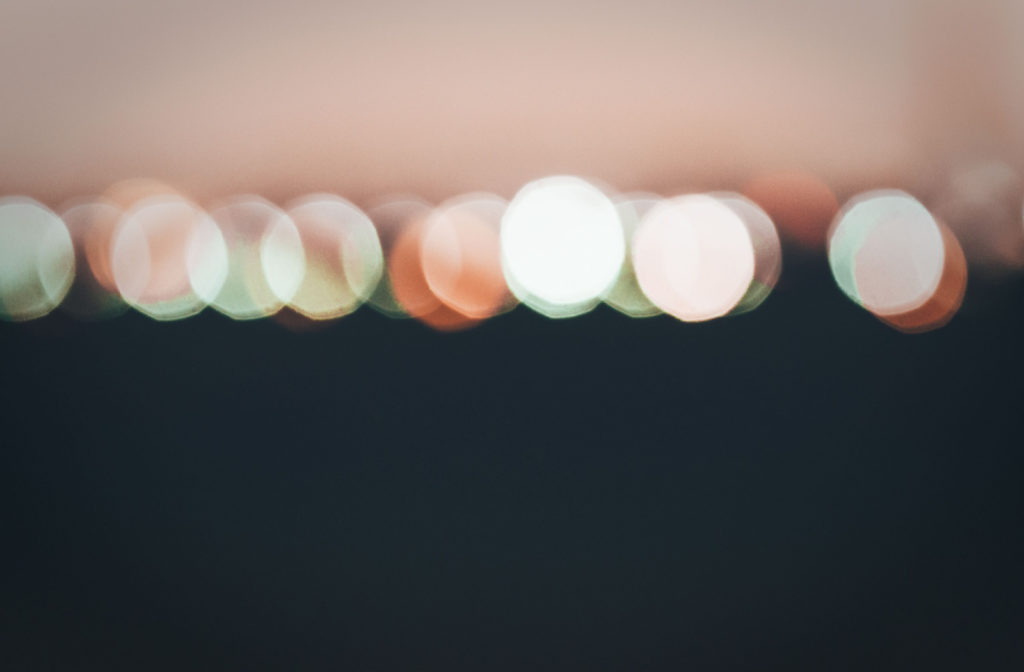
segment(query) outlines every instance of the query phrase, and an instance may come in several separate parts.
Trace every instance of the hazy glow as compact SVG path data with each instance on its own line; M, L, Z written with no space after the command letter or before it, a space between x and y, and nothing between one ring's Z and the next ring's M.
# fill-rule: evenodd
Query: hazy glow
M210 215L224 236L228 257L228 270L225 282L211 303L212 307L234 319L253 319L275 314L293 296L301 282L304 269L304 254L297 229L289 217L282 211L263 199L255 196L244 196L233 199L211 211Z
M945 269L946 251L941 231L936 221L924 206L908 194L897 191L875 191L854 198L838 215L829 240L829 260L836 282L848 297L879 316L898 315L921 307L935 294Z
M492 316L514 304L503 274L501 263L500 222L508 203L499 197L486 194L472 194L449 201L438 207L426 221L420 252L424 278L432 293L445 305L469 318L484 319Z
M1024 181L1014 168L1002 162L988 161L966 165L955 170L939 185L934 211L937 217L949 226L962 244L966 256L969 262L986 271L1009 271L1024 268L1024 229L1021 217L1021 199L1024 192Z
M73 204L64 211L62 218L69 231L74 245L76 262L76 277L60 308L80 318L99 318L108 317L122 312L126 307L116 290L111 269L110 255L113 238L123 211L107 200L92 200Z
M23 198L2 198L0 202L0 318L19 321L40 317L52 311L61 301L71 285L75 268L72 240L61 219L55 214L35 201Z
M375 229L367 215L346 200L330 195L313 195L299 200L290 205L288 213L296 225L304 249L306 268L301 282L289 305L305 317L316 320L333 319L350 313L371 295L382 275L383 261L381 246Z
M777 172L759 176L748 183L743 190L744 194L764 210L788 239L809 250L818 251L825 246L828 228L839 208L837 200L832 190L825 182L811 174L799 172Z
M423 200L413 196L398 196L383 200L367 209L368 214L378 233L384 256L388 260L388 267L368 300L368 304L377 311L392 318L405 318L410 317L394 295L390 258L394 247L405 228L415 221L425 219L431 212L431 205Z
M502 222L501 239L504 270L508 284L519 300L549 317L570 317L590 310L612 286L619 274L625 255L625 242L616 207L604 192L584 180L573 177L552 177L533 182L522 188L509 205Z
M733 314L748 312L757 308L768 296L774 288L781 273L782 265L782 254L780 241L776 229L767 213L750 200L738 194L726 193L718 193L713 196L735 212L746 228L752 244L754 253L754 276L744 296L733 310Z
M615 201L624 234L626 246L626 255L617 280L605 298L605 302L620 312L631 317L647 317L659 314L663 312L649 300L638 284L632 261L633 238L643 216L662 199L654 194L634 194L621 197Z
M710 196L691 195L679 197L659 203L646 214L634 238L633 261L640 286L651 301L665 312L685 321L702 321L725 315L735 308L747 292L754 277L755 255L750 235L743 221L734 210Z
M131 305L145 314L159 320L181 319L197 313L216 297L227 275L228 263L226 246L219 230L209 216L192 203L178 196L169 195L146 198L134 205L123 217L116 233L112 250L112 266L114 279L121 296Z

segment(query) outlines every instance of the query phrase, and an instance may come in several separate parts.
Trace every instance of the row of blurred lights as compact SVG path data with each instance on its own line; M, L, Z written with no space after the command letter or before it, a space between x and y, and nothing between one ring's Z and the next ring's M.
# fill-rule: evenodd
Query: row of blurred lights
M562 175L528 183L509 201L487 193L466 194L435 206L413 197L394 198L363 210L339 197L321 194L304 197L280 208L255 195L232 198L206 211L164 184L137 180L117 184L100 198L73 203L59 215L27 197L0 198L0 317L18 321L42 317L60 305L74 315L92 318L114 315L129 306L157 320L180 320L210 307L236 320L273 316L286 308L311 321L331 320L349 314L364 303L391 317L414 317L441 331L464 328L523 304L548 317L563 318L586 313L602 301L630 317L645 317L663 313L691 323L749 311L761 304L776 285L782 266L780 239L771 217L754 200L735 193L692 194L665 199L651 194L616 195L586 180ZM944 325L961 305L968 269L958 239L917 200L901 191L875 191L855 197L835 215L828 236L828 258L837 284L848 297L896 329L915 333Z

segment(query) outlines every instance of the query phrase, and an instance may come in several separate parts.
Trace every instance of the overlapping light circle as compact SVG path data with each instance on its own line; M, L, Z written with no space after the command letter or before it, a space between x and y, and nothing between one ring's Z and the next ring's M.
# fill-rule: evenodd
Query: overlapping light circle
M732 210L742 221L749 235L754 255L754 273L746 292L730 313L735 314L745 313L755 309L763 303L774 289L782 270L782 253L781 244L777 230L768 214L754 202L739 194L724 192L713 194L717 199Z
M127 306L120 296L113 278L110 255L112 241L123 211L113 203L105 199L77 201L68 205L61 217L69 232L75 249L76 275L69 292L61 305L62 309L79 318L94 319L109 317L123 311Z
M225 281L211 302L212 307L231 318L241 320L254 319L271 315L277 312L292 299L300 284L305 271L305 256L298 229L288 215L262 198L251 196L242 196L230 200L211 210L210 215L223 235L227 250L228 266Z
M489 318L514 306L514 302L504 278L501 259L500 227L507 203L499 197L487 194L472 194L446 202L438 207L426 221L420 251L424 278L430 290L443 304L469 318L477 320Z
M644 215L663 199L652 194L632 194L623 196L616 200L616 207L623 230L626 247L626 254L617 279L605 298L605 302L616 310L631 317L638 318L654 316L662 312L647 296L639 285L632 259L635 235Z
M0 318L24 321L47 314L61 303L68 314L91 319L117 314L129 306L157 320L175 320L196 314L208 306L233 319L249 320L283 313L280 320L297 328L347 315L365 302L389 317L410 317L441 331L461 330L522 304L548 317L563 318L585 313L602 302L631 318L666 314L690 323L754 311L774 289L782 269L782 244L770 211L777 210L794 227L801 221L796 203L809 203L808 232L830 208L831 191L813 177L793 175L751 182L746 193L718 192L664 198L643 192L617 196L579 177L555 176L528 183L509 201L489 193L464 194L434 206L414 196L393 197L363 210L345 199L327 194L308 195L281 208L257 196L238 196L215 204L207 211L167 185L150 179L117 182L100 197L65 204L61 217L29 198L0 198ZM889 326L905 332L927 331L947 323L964 301L968 263L955 233L908 193L892 190L868 192L851 199L836 216L827 235L829 264L842 292Z
M376 230L367 215L348 201L336 196L321 194L306 197L292 203L287 211L297 229L305 257L305 271L289 304L296 312L310 319L323 320L337 318L351 313L369 298L380 279L383 269L383 257Z
M829 236L829 262L836 281L842 291L852 300L891 325L913 331L926 329L945 323L959 307L966 281L966 266L960 246L946 227L938 222L923 204L904 192L892 190L868 192L852 199L838 214Z
M122 218L112 244L111 261L114 280L120 294L127 302L141 312L157 320L176 320L198 313L216 298L228 274L227 248L220 230L207 213L191 202L178 195L148 197L135 204Z

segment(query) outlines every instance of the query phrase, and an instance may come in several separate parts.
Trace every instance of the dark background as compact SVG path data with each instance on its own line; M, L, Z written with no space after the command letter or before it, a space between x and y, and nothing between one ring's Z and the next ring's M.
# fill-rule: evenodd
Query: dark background
M844 298L821 266L787 268L781 288L755 313L692 326L664 317L633 321L604 307L578 318L553 322L522 308L461 334L438 334L415 322L389 320L366 308L321 329L297 334L270 320L237 324L210 311L178 323L157 323L136 314L89 325L58 314L28 324L0 324L0 521L2 529L2 670L439 670L1024 669L1023 489L1024 281L973 281L962 313L938 332L909 337L890 330Z

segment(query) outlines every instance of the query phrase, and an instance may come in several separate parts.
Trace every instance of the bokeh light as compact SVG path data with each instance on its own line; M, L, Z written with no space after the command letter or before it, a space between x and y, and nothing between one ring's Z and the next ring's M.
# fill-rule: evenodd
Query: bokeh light
M640 286L651 301L666 313L688 322L704 321L725 315L734 310L746 294L754 278L755 254L750 235L742 219L734 210L711 196L703 195L687 195L663 201L652 208L644 217L634 239L633 262Z
M485 319L515 306L515 300L507 286L502 269L500 235L501 220L507 206L505 199L489 194L469 194L446 202L437 207L426 221L420 251L424 278L431 292L446 306L472 319Z
M50 312L61 302L71 285L75 269L75 255L71 237L60 217L40 204L28 198L11 197L0 199L0 317L7 320L20 321L38 318Z
M605 302L616 310L631 317L640 318L654 316L662 312L643 292L638 283L632 261L633 239L643 217L651 208L663 199L653 194L627 194L614 199L623 230L626 247L626 254L618 278L605 298Z
M257 196L241 196L232 199L211 210L210 215L219 228L225 240L228 258L228 271L223 285L210 304L213 308L234 319L243 320L260 318L274 314L294 297L304 274L305 258L299 233L291 218L280 209Z
M427 281L424 266L423 246L429 218L417 216L407 221L391 248L388 263L393 293L405 313L436 329L444 331L456 331L475 325L479 320L469 317L445 304L433 291Z
M119 207L104 199L73 202L62 213L62 218L71 236L75 250L76 272L74 281L61 306L62 310L81 319L101 319L122 313L128 307L117 292L112 273L110 257L114 235L123 212Z
M112 247L112 266L115 283L123 299L139 311L157 320L176 320L198 313L216 297L227 275L228 264L226 247L221 233L210 217L196 205L178 195L145 197L124 214L118 227Z
M432 208L428 202L415 196L405 195L385 198L370 206L367 212L377 231L384 257L388 264L377 286L368 300L368 304L377 311L389 317L400 319L410 317L394 295L390 260L393 248L406 228L416 221L424 220L430 215Z
M739 194L724 192L712 195L718 200L736 213L745 226L753 246L754 256L754 274L747 291L731 313L740 314L754 310L764 302L775 287L782 270L782 253L780 240L776 228L767 213L750 200Z
M337 318L351 313L372 294L383 273L383 259L381 247L375 228L366 214L348 201L333 195L318 194L305 197L288 205L288 213L297 228L303 246L305 261L305 273L289 304L298 313L310 319L321 320Z
M965 263L958 243L935 219L925 206L904 191L887 190L869 192L853 198L838 215L829 237L829 262L838 285L850 299L894 326L906 323L906 330L918 330L927 325L945 323L952 315L943 313L939 319L932 314L944 305L946 312L959 306L966 281Z
M878 315L879 319L894 328L907 333L921 333L941 327L948 323L960 308L965 295L968 273L967 260L957 238L947 226L938 221L942 237L945 254L943 274L935 291L925 302L918 307L900 314L886 315Z
M618 276L625 257L625 241L617 210L609 196L592 184L576 177L561 176L542 179L525 185L511 201L502 222L501 237L504 272L509 286L521 302L549 317L561 318L574 316L591 310L611 288Z
M809 173L797 171L771 172L756 177L744 186L743 193L766 212L784 236L806 250L817 252L825 248L829 226L839 208L837 199L831 188L824 181Z
M1024 181L1014 168L1002 161L982 161L968 163L953 170L939 187L933 210L938 218L950 227L960 242L969 263L979 270L994 273L1024 269L1024 230L1021 207L1024 190Z

